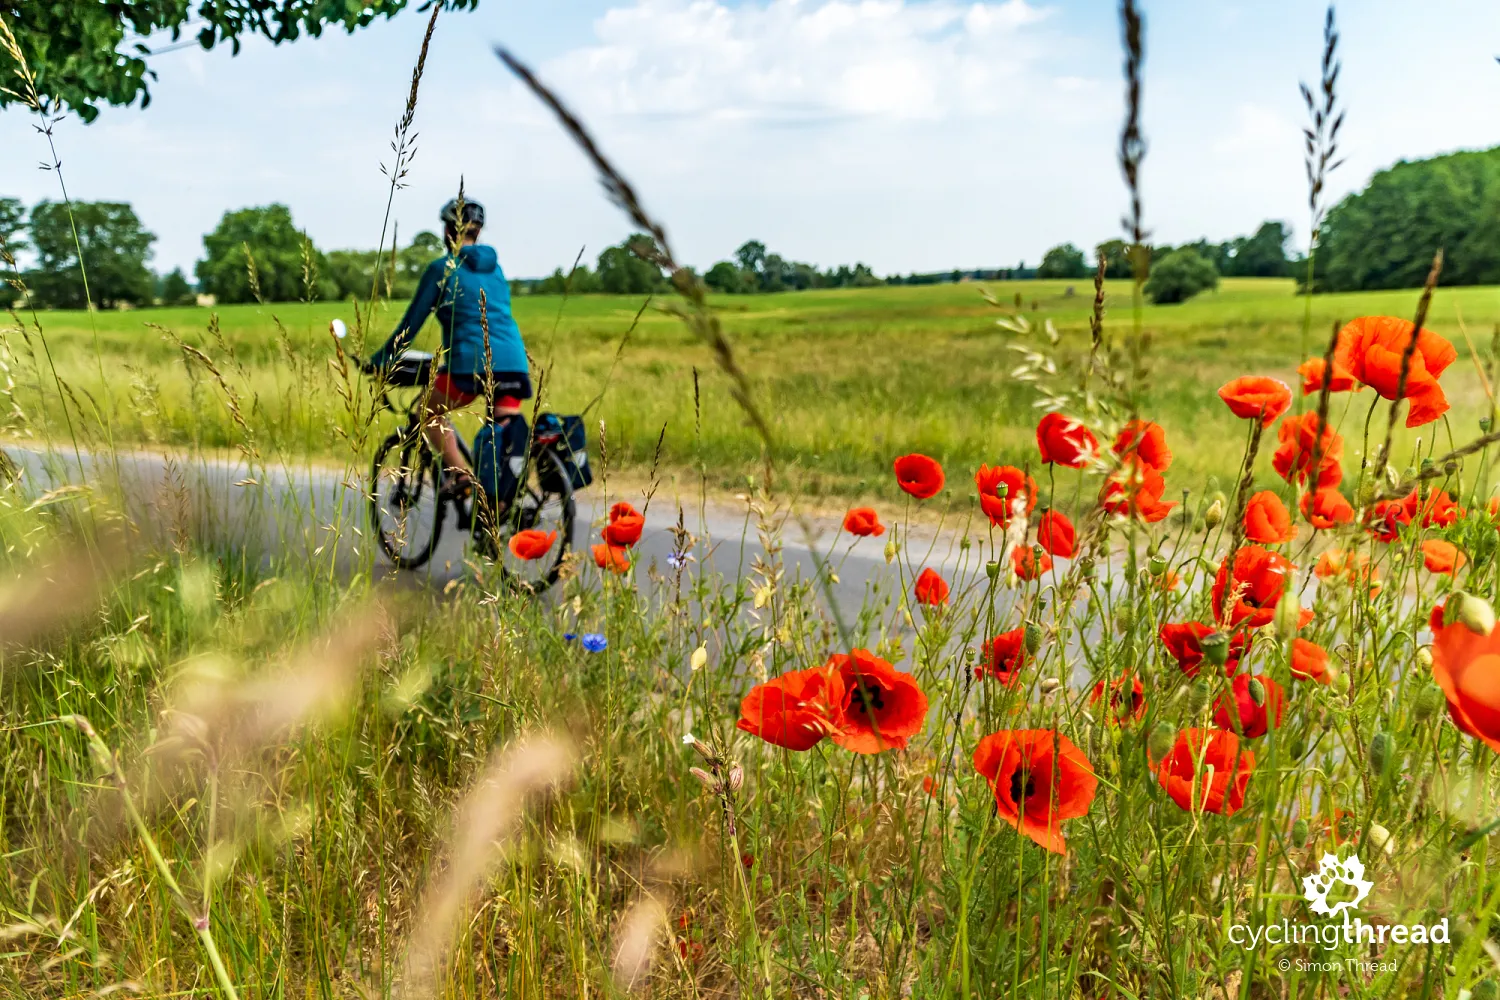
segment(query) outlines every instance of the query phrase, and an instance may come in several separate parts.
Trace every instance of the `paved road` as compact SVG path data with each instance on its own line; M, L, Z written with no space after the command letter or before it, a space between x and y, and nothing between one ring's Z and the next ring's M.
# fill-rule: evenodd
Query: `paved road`
M166 537L173 532L287 558L325 560L347 573L366 568L376 576L440 586L463 573L467 537L449 525L429 566L412 573L394 571L371 541L362 485L321 466L276 466L253 469L243 461L148 452L126 452L115 457L13 447L6 451L24 471L35 496L66 486L91 484L111 492L117 482L129 517L150 534ZM787 579L813 580L817 574L813 545L825 554L836 581L830 587L840 607L851 615L871 594L878 600L890 597L900 582L898 567L885 563L885 538L861 539L851 548L837 521L811 520L811 538L797 519L785 519L779 536ZM695 536L695 572L716 571L731 579L749 574L755 557L764 552L755 520L747 509L684 498L686 528ZM905 542L907 567L931 566L950 579L980 571L986 558L986 541L978 538L965 550L955 532L918 529ZM645 586L653 561L663 575L671 575L666 560L676 547L671 529L678 519L678 499L659 493L646 509L647 527L636 550L637 576ZM583 552L597 537L606 506L598 483L578 495L578 516L573 545ZM646 506L641 496L610 497L629 500L639 508Z

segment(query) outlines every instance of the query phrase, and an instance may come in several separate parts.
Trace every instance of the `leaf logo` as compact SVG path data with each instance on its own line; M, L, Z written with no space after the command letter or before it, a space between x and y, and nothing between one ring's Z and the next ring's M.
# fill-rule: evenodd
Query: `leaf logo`
M1364 866L1357 856L1352 854L1342 861L1334 855L1324 853L1318 871L1303 878L1304 896L1309 903L1312 912L1328 916L1332 916L1358 905L1369 893L1374 884L1364 879ZM1330 905L1327 898L1335 883L1344 883L1355 890L1355 898L1342 900Z

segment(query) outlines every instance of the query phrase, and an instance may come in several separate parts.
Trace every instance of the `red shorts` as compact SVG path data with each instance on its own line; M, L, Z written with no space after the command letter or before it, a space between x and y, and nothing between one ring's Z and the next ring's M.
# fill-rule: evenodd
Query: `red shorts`
M518 409L522 399L527 398L531 395L530 379L526 373L512 372L495 372L487 379L482 375L439 372L434 383L434 392L440 394L458 407L467 406L485 392L487 381L494 394L494 404L495 408Z

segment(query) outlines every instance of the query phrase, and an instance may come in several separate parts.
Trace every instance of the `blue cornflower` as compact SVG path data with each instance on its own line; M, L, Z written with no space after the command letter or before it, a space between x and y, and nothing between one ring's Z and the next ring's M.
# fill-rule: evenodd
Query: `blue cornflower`
M680 569L686 566L687 562L691 561L693 558L691 554L687 552L672 552L667 557L667 562L670 567L674 569Z
M581 638L581 642L584 649L590 652L595 653L601 652L607 648L608 641L604 635L597 633L586 633Z
M571 632L567 632L563 634L564 641L571 642L578 638L577 633Z

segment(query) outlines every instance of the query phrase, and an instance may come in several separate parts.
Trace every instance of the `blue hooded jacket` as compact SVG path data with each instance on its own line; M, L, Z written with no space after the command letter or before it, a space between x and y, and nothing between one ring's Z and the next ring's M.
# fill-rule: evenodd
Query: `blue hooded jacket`
M443 256L431 262L423 273L411 302L391 337L369 360L374 369L382 369L395 360L411 343L434 308L442 331L441 370L457 374L477 375L485 373L485 338L480 316L480 296L483 292L487 317L492 371L529 373L524 341L511 313L510 286L499 264L495 249L486 245L465 245L456 256Z

